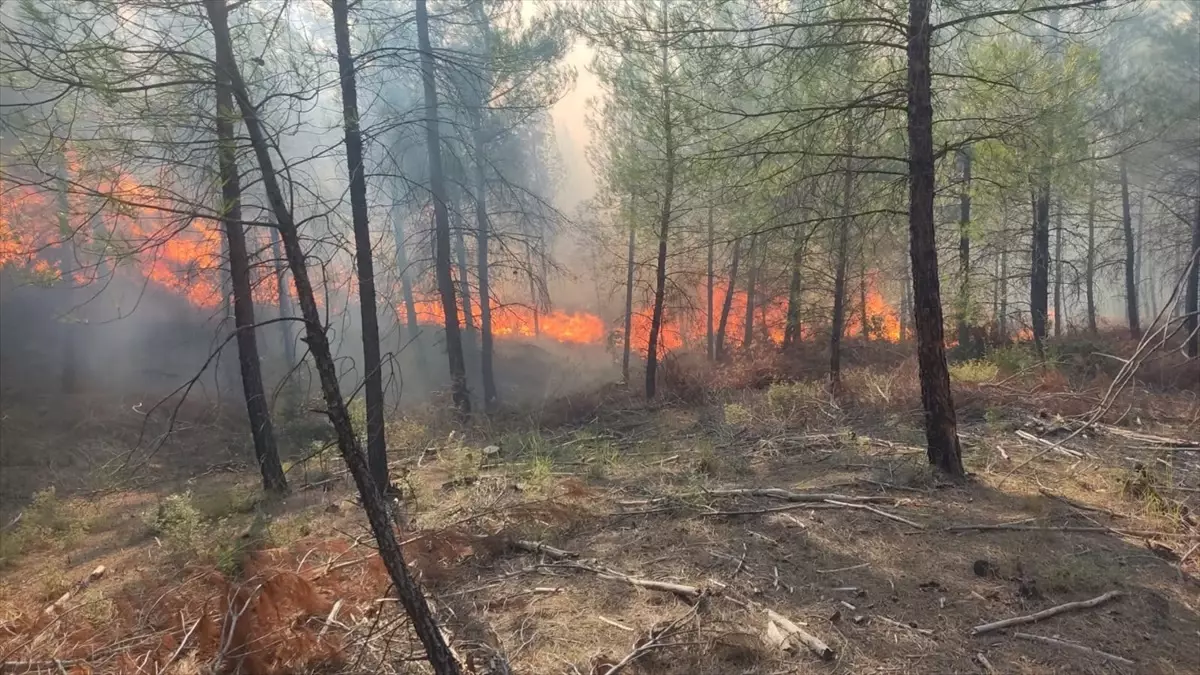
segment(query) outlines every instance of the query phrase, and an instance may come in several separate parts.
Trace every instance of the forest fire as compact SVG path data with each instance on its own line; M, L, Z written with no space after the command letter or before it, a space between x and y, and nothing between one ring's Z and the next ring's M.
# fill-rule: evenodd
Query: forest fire
M566 312L557 310L535 314L531 308L523 305L501 305L493 300L491 307L492 334L498 338L527 338L541 337L567 344L603 344L607 332L604 321L596 315L585 312ZM444 325L444 317L440 300L424 300L414 303L418 323L432 325ZM472 325L479 325L478 307L472 307ZM408 317L402 304L398 309L398 319L403 322ZM460 314L462 309L460 296Z

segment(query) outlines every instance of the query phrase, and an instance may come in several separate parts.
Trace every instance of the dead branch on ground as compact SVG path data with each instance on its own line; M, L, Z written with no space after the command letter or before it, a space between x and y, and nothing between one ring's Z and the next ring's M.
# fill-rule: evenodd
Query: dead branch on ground
M1035 622L1070 611L1093 608L1123 595L1122 591L1110 591L1100 596L1084 601L1070 602L1043 610L1034 614L1014 617L980 625L975 627L971 631L971 635L979 635L1012 626Z

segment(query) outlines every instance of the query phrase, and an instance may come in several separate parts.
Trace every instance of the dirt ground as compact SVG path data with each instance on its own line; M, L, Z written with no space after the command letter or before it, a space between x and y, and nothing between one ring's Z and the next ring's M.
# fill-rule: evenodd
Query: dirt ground
M394 476L405 492L405 551L458 654L478 674L502 653L515 673L661 673L666 675L824 673L1191 673L1200 671L1200 449L1200 405L1192 391L1146 394L1075 436L1079 418L1054 413L1096 393L1040 375L1012 379L959 373L960 426L969 481L953 484L927 469L912 381L902 366L886 371L851 371L839 402L819 383L776 384L699 402L673 401L649 405L615 388L451 432L438 414L410 415L389 427ZM420 650L395 604L340 461L329 449L288 463L293 494L281 503L262 503L254 473L243 464L219 461L185 479L166 474L175 446L120 490L45 493L4 517L4 565L0 573L0 667L4 673L420 673ZM974 634L973 627L1109 594L1106 601L1030 623ZM770 619L773 611L823 643L806 646Z

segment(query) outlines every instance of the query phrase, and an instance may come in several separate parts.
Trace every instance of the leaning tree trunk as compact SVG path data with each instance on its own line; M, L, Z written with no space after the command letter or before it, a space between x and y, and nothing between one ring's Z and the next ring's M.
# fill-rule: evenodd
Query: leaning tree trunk
M658 250L656 268L656 281L653 310L649 335L645 378L647 399L655 396L658 355L658 347L664 309L669 227L671 218L675 176L675 153L671 98L669 83L668 49L665 35L661 45L661 63L663 118L663 138L666 162L664 192L658 230ZM666 6L663 2L663 29L667 29Z
M800 307L802 291L802 281L803 241L800 229L797 227L793 244L793 252L789 285L787 313L783 343L785 348L797 345L800 340Z
M387 494L391 488L388 469L384 417L384 397L371 235L369 226L362 138L359 122L354 60L350 50L349 23L347 0L332 0L331 7L333 16L342 100L352 217L355 245L362 334L368 465L377 488L381 494Z
M1055 246L1055 280L1053 292L1054 311L1053 326L1053 331L1055 338L1061 337L1063 326L1065 322L1063 303L1063 283L1062 279L1063 267L1062 261L1063 243L1062 200L1060 196L1056 201Z
M622 369L623 381L628 386L632 336L632 324L634 280L635 265L634 261L635 247L635 229L631 220L629 231L627 254L627 268L624 316L624 337L622 361Z
M1131 334L1136 338L1141 335L1136 280L1136 257L1135 242L1132 223L1127 166L1125 157L1122 155L1118 157L1121 190L1122 208L1122 220L1125 250L1125 284L1127 317Z
M847 158L843 178L842 213L839 225L836 255L836 262L834 286L834 301L830 337L830 381L835 393L840 389L840 348L845 324L845 297L848 250L848 238L850 226L851 202L853 183L853 175L850 156L853 155L853 145L848 139Z
M1097 325L1095 295L1096 249L1095 229L1096 195L1094 178L1090 183L1089 190L1087 221L1087 248L1085 258L1085 286L1087 321L1089 332L1093 334L1097 333Z
M709 207L708 212L707 235L707 242L706 311L706 358L711 361L715 359L714 328L714 234L713 209Z
M733 297L736 291L736 282L740 258L740 239L733 241L733 250L730 268L729 279L725 295L722 304L722 308L715 339L715 357L718 362L723 361L726 355L725 341L729 315L731 310Z
M748 256L749 265L747 279L746 313L744 317L742 347L747 352L751 349L753 342L755 295L758 271L756 254L758 234L756 233L751 236L750 250Z
M1200 295L1200 194L1197 198L1195 218L1192 225L1191 248L1192 252L1187 282L1184 328L1187 336L1187 353L1192 359L1200 356Z
M908 100L907 115L910 155L910 238L920 377L925 420L929 462L948 474L961 477L964 473L945 353L934 222L935 164L933 147L930 58L930 0L911 0L909 4L908 57Z
M970 146L965 146L958 154L961 172L962 185L959 198L960 204L959 227L959 289L957 327L959 349L967 349L970 340L969 329L969 317L971 305L970 253L971 249L970 230L971 204L971 179L972 159Z
M355 483L377 543L379 554L435 672L439 675L460 675L462 671L450 651L418 585L409 574L383 498L375 486L353 428L340 390L335 366L327 335L324 330L305 263L305 254L293 216L286 204L272 162L269 143L260 125L257 108L251 100L236 64L228 24L225 0L205 0L205 6L213 31L216 50L216 68L228 84L240 110L262 174L264 188L278 226L298 297L308 345L319 376L328 417L334 429L339 450ZM418 0L418 19L425 22L425 0Z
M236 159L235 135L231 117L234 106L228 75L219 68L215 72L217 109L218 161L223 205L221 219L226 236L232 291L235 329L242 383L256 456L265 491L277 494L287 493L288 488L275 441L269 407L264 388L258 351L248 254L241 214L241 192Z
M435 232L435 269L444 317L446 348L452 385L452 400L462 415L470 414L470 404L455 288L451 268L451 245L449 215L447 209L445 181L442 166L440 130L434 63L429 34L427 0L416 0L416 22L424 95L426 138L431 190L434 204Z

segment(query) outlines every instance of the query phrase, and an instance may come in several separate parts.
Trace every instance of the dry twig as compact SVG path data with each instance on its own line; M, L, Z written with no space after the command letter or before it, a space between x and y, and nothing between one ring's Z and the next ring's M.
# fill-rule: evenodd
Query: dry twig
M1124 664L1129 665L1135 665L1134 661L1106 652L1079 644L1067 641L1049 637L1030 634L1015 631L1014 636L1021 639L1041 642L1055 646L1069 648L1083 653Z
M1111 591L1090 600L1066 603L1029 615L1013 617L977 626L972 629L971 635L979 635L1012 626L1036 622L1063 613L1075 610L1093 608L1123 595L1122 591Z

